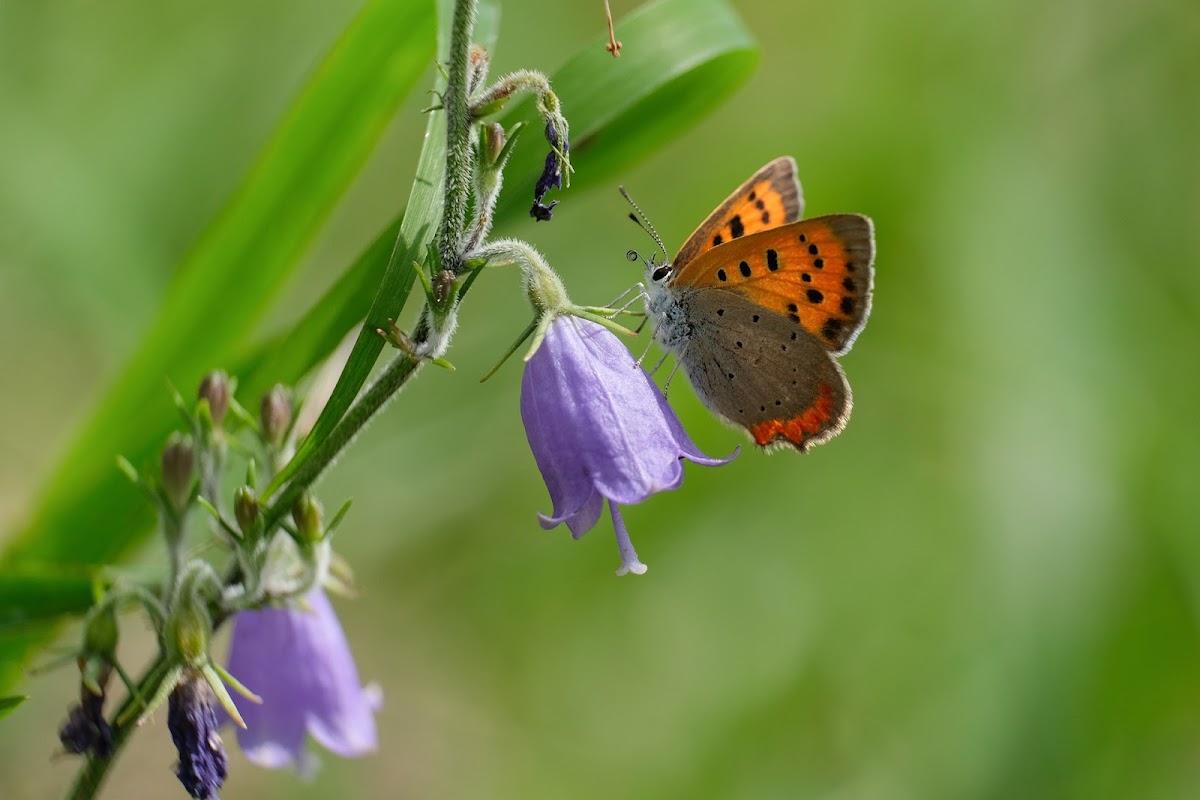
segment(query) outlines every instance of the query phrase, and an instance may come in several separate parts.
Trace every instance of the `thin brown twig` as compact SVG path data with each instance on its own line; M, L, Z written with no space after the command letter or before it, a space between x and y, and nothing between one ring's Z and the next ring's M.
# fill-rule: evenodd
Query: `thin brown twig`
M605 0L605 8L610 40L605 49L609 52L616 58L620 58L620 50L623 44L615 38L615 33L613 20L611 10L609 4L609 0Z

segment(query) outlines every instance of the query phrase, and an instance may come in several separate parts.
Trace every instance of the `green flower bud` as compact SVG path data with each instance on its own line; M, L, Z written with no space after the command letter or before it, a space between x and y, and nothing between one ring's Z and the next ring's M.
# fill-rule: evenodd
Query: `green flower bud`
M276 384L262 399L260 409L260 421L264 440L269 444L278 446L282 441L291 423L293 411L291 402L285 389L281 384Z
M487 166L495 165L499 159L506 143L506 134L503 127L497 123L489 123L483 126L486 160Z
M168 649L174 656L173 660L192 667L198 667L208 662L208 646L212 628L211 620L200 598L184 596L176 605L167 621L164 634Z
M319 501L306 494L299 498L292 510L293 520L303 540L310 542L316 542L321 540L324 534L322 526L323 509Z
M190 496L195 463L195 450L190 436L174 432L169 437L161 455L162 484L169 501L176 510L183 510Z
M83 646L78 658L78 664L81 674L82 687L81 692L87 692L102 697L112 672L112 665L116 663L116 652L119 636L118 624L114 605L107 604L97 608L95 612L90 614L85 624Z
M249 538L256 533L259 514L259 504L253 489L249 486L242 486L236 490L234 501L234 513L243 535Z
M201 382L198 392L198 399L207 401L214 427L220 428L229 406L230 396L230 382L225 372L220 370L214 370L205 375Z
M116 650L119 638L119 631L115 608L113 604L107 604L88 620L84 635L84 649L86 653L100 656L111 662L115 662Z

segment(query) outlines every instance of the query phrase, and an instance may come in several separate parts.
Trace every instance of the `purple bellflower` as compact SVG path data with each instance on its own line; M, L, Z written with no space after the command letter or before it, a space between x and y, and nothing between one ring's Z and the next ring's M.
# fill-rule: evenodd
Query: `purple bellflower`
M596 524L607 499L622 560L618 575L646 572L628 536L618 507L639 503L654 493L679 488L685 476L681 459L708 466L726 464L736 453L723 460L705 456L690 439L662 393L613 333L595 322L560 314L549 323L544 339L527 363L522 382L521 412L528 440L553 502L552 516L538 515L546 530L564 522L578 539Z
M374 713L379 705L378 693L363 687L342 628L324 591L316 588L305 597L305 608L269 608L240 612L234 617L229 669L260 694L263 703L248 708L244 714L246 728L236 731L239 745L250 761L262 767L277 768L293 765L303 774L310 774L315 762L305 747L308 734L327 749L342 757L358 757L376 750L377 740Z

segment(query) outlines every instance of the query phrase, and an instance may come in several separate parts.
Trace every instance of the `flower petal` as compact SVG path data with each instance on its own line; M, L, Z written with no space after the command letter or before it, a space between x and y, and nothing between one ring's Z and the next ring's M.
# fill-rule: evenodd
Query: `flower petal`
M305 755L304 740L309 733L328 750L346 757L363 755L375 749L377 740L370 693L364 690L342 629L324 592L316 589L306 597L307 609L275 608L241 612L236 615L228 669L263 697L263 704L248 706L245 714L247 729L238 731L238 742L251 760L263 766L302 765Z
M678 447L657 400L658 389L611 332L594 322L563 316L552 322L542 348L561 376L561 412L576 432L573 443L594 486L607 498L627 505L640 502L655 492L677 488L682 478Z
M527 364L522 378L521 415L531 450L551 496L553 507L552 517L561 521L577 512L589 499L594 490L580 455L580 429L575 425L570 410L562 407L565 376L557 367L555 361L542 354L548 343L544 344Z
M645 564L641 562L629 536L622 517L616 503L610 502L609 506L619 551L621 557L622 565L616 572L617 577L631 573L639 575L644 574L648 568Z
M539 513L539 521L543 528L548 530L564 522L572 532L573 538L578 539L594 527L603 509L604 497L597 491L593 489L591 497L579 509L559 517L548 517Z
M681 456L694 463L704 466L720 466L728 463L740 454L740 445L735 448L728 457L722 458L711 457L704 454L692 440L667 402L665 395L659 392L657 397Z

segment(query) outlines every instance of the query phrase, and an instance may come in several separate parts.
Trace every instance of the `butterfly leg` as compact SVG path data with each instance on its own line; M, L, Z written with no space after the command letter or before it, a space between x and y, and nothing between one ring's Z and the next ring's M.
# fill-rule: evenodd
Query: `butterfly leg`
M638 282L628 288L611 301L607 306L611 308L629 296L631 293L636 292L638 293L635 298L645 291L642 283Z
M648 370L648 374L652 376L660 369L670 355L670 351L666 351L654 366L652 369ZM647 353L643 353L643 358L649 352L647 347ZM674 370L672 372L673 375Z
M652 335L649 339L646 347L638 358L635 363L635 367L640 367L649 353L650 349L654 342L654 336Z
M664 398L666 396L672 381L679 368L683 358L686 353L688 345L686 343L679 356L676 360L670 373L663 387ZM661 366L661 360L658 365Z
M639 282L620 294L605 307L584 307L588 310L602 313L611 318L627 312L629 307L640 301L647 301L648 297L643 284ZM622 300L626 300L622 306L616 307ZM635 292L634 297L627 299L629 295Z

